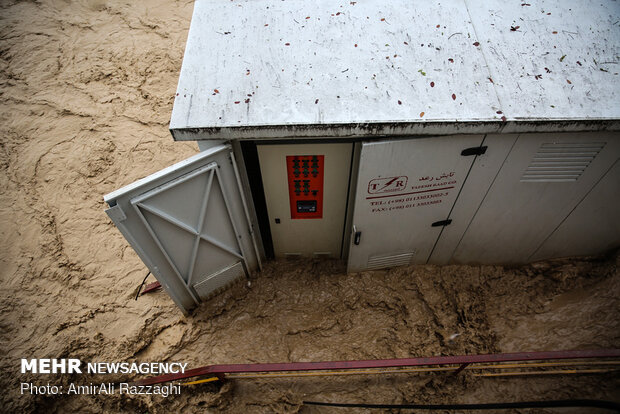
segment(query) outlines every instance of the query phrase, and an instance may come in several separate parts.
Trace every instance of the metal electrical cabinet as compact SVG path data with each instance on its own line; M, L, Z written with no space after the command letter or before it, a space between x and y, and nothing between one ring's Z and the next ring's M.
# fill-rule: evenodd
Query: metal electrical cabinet
M447 219L475 157L459 155L465 148L478 148L484 139L482 135L467 136L439 137L393 141L369 142L363 143L361 152L353 218L354 233L349 252L348 271L355 271L416 263L426 263L442 227L433 224Z
M613 165L580 202L570 214L543 243L529 259L534 261L565 256L594 255L613 250L619 247L618 238L620 234L620 221L617 217L620 210L620 161L616 160Z
M564 256L581 252L600 253L619 246L620 228L614 212L620 211L620 181L617 176L620 151L620 135L616 133L566 134L527 134L517 135L457 136L364 143L362 147L353 219L354 232L351 236L348 270L353 271L416 263L489 263L493 264L524 263L536 259Z
M409 0L345 2L335 14L331 1L270 0L260 1L196 0L169 128L175 141L198 141L203 153L106 196L111 219L184 312L229 283L260 268L260 258L297 256L347 259L349 272L417 263L468 263L511 264L571 255L598 254L620 247L620 77L616 66L620 49L617 3L547 0L542 14L540 8L497 0L418 4Z
M618 229L618 221L614 214L608 214L613 210L620 211L619 180L613 185L614 176L612 168L620 156L620 134L608 132L588 133L522 134L517 138L498 171L494 173L492 183L468 180L454 208L455 213L473 217L469 220L465 231L458 230L452 237L459 239L458 243L438 245L437 258L441 256L453 263L527 263L535 257L545 258L569 255L567 241L583 245L588 238L593 242L593 246L618 246L620 231L613 235L606 231L600 232L601 228L609 227ZM604 200L599 195L600 211L591 210L589 214L579 214L578 206L586 207L603 188L609 188ZM489 147L483 158L504 157L501 149L494 155L494 143L503 140L511 141L501 136L493 136L484 142ZM603 253L604 249L585 248L582 252ZM461 211L467 205L475 206L475 210ZM563 233L567 238L553 237L556 232ZM475 162L471 173L476 175L478 166ZM484 196L474 193L481 189L485 190ZM452 230L449 226L443 231L448 235ZM544 254L555 250L559 254L555 255Z
M353 143L322 143L320 144L278 144L257 146L270 230L276 257L289 257L293 256L341 258Z

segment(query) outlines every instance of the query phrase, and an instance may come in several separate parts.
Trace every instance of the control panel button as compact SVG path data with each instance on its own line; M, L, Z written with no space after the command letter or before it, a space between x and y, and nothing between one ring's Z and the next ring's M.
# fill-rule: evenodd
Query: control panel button
M289 193L291 216L292 219L301 219L322 218L324 167L324 155L294 155L292 156L286 156L286 163L288 179Z

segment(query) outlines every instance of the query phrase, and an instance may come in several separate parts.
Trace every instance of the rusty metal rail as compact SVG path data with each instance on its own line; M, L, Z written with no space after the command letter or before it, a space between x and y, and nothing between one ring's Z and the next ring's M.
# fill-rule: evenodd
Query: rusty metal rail
M154 291L162 287L159 281L156 281L148 284L147 284L140 294L141 295L143 295Z
M188 370L183 373L169 374L137 380L134 385L149 385L209 375L223 380L229 374L271 373L278 372L286 373L308 371L326 371L369 370L374 369L431 366L454 366L450 367L445 367L440 371L452 371L456 374L467 368L471 364L495 363L525 361L571 360L576 359L613 358L620 358L620 349L551 351L490 354L482 355L446 356L393 359L309 362L276 363L230 364L210 365ZM480 369L486 368L482 365ZM362 374L368 372L358 372Z

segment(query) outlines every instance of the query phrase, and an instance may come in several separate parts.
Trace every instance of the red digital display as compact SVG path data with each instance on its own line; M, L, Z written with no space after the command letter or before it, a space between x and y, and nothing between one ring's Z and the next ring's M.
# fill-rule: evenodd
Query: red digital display
M293 219L311 219L322 218L323 194L324 155L298 155L298 156L286 156L291 217Z

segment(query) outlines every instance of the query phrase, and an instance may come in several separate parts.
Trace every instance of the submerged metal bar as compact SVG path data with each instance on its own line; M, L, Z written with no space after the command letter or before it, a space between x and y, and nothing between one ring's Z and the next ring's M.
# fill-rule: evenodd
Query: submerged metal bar
M274 378L299 377L330 376L367 375L395 374L412 373L420 373L446 371L455 371L453 366L429 366L418 368L403 368L355 370L317 371L302 371L267 373L234 373L225 375L225 379L251 379ZM463 369L472 371L501 370L519 368L556 367L564 367L569 366L574 367L583 366L601 366L620 365L620 361L569 361L571 362L543 363L518 363L512 364L500 363L492 365L468 365ZM519 373L526 375L531 375L553 373L584 373L615 372L620 371L619 368L606 368L591 369L583 368L579 369L546 371L539 370L533 371L517 371L508 374L515 375ZM481 374L473 373L472 376L486 376L486 374ZM498 376L502 373L498 373L498 375L493 375L489 374L488 376Z
M459 368L454 371L453 375L457 375L458 374L466 368L471 363L462 363Z
M445 356L393 359L371 360L335 361L313 362L274 363L242 364L231 364L211 365L188 370L183 373L162 375L134 381L134 385L148 385L205 375L214 375L222 378L225 374L236 373L294 371L309 371L381 368L407 367L431 365L459 365L477 363L563 359L592 358L620 358L620 349L603 349L599 350L551 351L510 353L456 356Z
M516 376L523 376L546 375L556 375L579 374L584 374L605 373L618 372L617 369L575 369L571 370L558 370L540 371L542 370L534 371L519 371L511 372L489 373L479 373L473 374L473 376L480 377L493 377Z
M156 281L146 285L140 294L141 296L147 293L149 293L160 288L161 288L161 283L158 281Z

